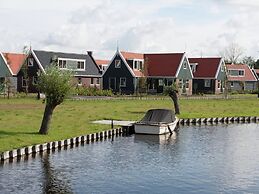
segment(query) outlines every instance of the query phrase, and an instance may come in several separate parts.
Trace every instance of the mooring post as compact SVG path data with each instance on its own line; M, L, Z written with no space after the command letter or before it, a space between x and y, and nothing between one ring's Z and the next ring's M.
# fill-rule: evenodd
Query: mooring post
M114 125L113 127L113 118L111 121L111 127L113 130Z

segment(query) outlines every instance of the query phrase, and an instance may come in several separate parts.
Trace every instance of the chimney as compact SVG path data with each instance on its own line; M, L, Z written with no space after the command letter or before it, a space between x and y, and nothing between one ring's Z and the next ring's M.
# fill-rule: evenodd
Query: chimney
M93 51L87 51L87 53L90 57L91 55L92 57Z

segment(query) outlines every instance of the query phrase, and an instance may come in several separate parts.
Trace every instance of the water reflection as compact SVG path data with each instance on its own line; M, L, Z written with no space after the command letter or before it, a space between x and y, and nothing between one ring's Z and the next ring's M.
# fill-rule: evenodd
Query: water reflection
M51 164L50 159L49 153L43 153L41 161L42 161L43 187L42 186L43 193L73 193L69 185L69 183L66 179L62 177L62 174L57 172L54 168L54 165Z
M173 134L167 133L169 134L155 135L149 135L139 134L135 134L134 138L134 142L137 143L144 142L151 145L159 144L160 145L171 145L175 143L177 138L177 134L175 131Z

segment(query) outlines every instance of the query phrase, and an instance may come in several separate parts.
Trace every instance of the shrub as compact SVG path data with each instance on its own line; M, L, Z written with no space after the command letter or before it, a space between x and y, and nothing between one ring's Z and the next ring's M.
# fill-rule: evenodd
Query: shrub
M76 95L91 96L112 96L113 94L111 90L102 90L95 87L89 87L81 86L77 86L74 91L75 96Z

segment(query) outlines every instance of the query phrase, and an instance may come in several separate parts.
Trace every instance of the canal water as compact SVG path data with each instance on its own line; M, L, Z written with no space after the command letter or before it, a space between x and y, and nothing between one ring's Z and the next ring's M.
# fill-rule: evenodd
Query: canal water
M230 125L206 126L185 126L180 129L177 135L169 136L148 136L134 135L126 137L121 136L106 140L83 145L59 151L37 155L33 158L23 159L19 162L5 163L0 165L0 194L11 193L164 193L259 193L259 124L232 124Z

